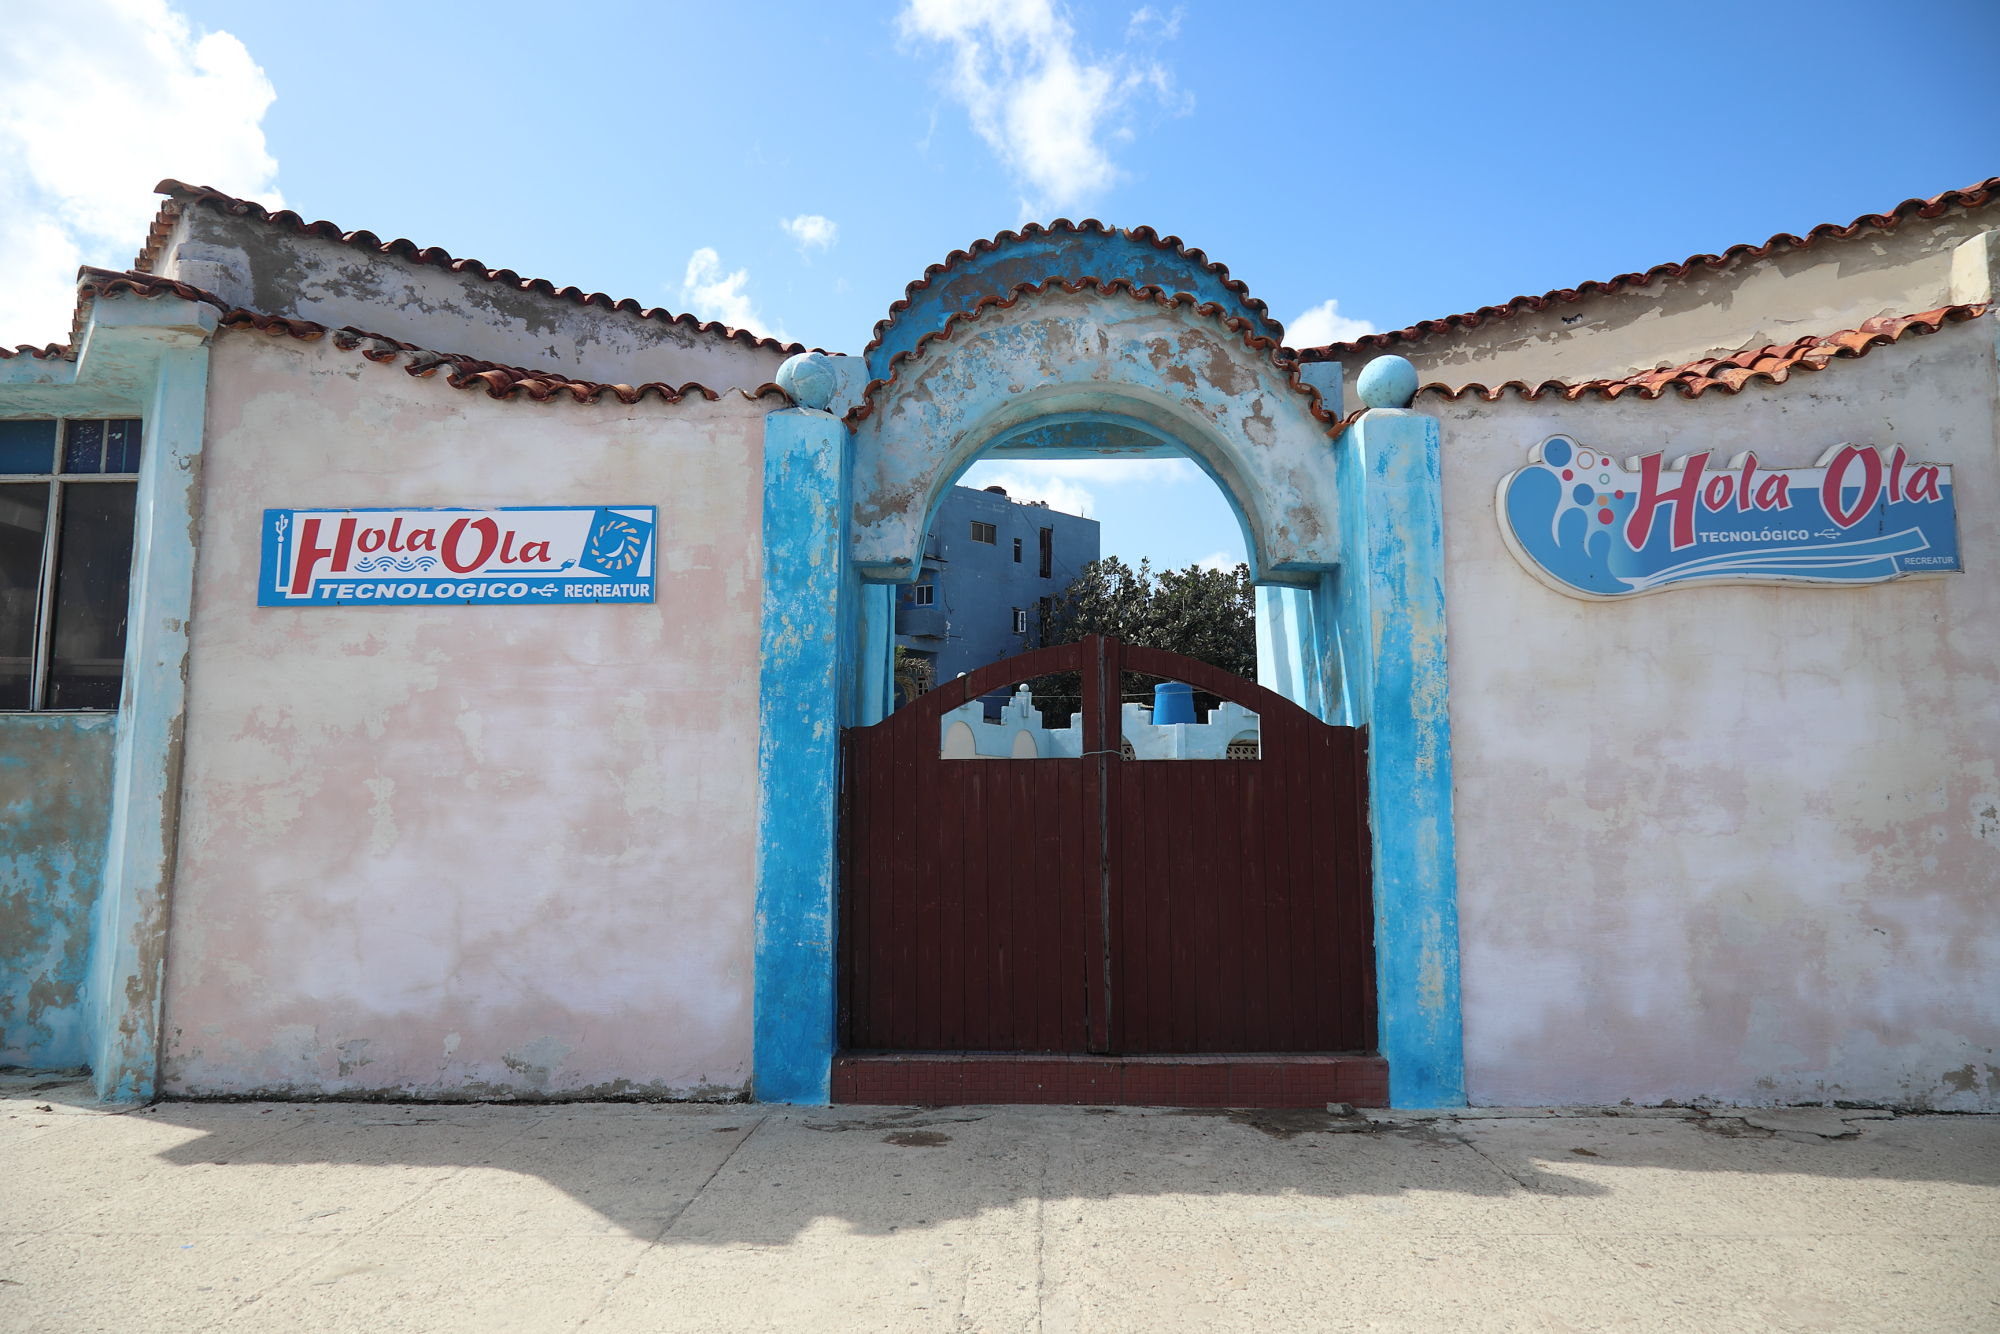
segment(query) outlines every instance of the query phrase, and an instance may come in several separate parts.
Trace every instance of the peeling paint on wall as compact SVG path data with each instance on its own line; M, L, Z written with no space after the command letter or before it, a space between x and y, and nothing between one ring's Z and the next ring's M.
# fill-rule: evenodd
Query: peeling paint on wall
M171 1093L429 1097L736 1096L749 1082L763 408L734 396L673 406L501 402L398 376L347 377L352 356L323 344L225 333L214 349L180 854L171 932L162 1087ZM374 505L589 503L611 493L659 505L661 563L656 604L541 607L258 608L253 601L261 510L300 502Z
M0 1066L72 1069L88 1061L88 1015L83 1000L89 954L91 917L104 871L117 715L0 714Z
M1992 315L1805 381L1689 401L1439 406L1444 445L1456 807L1460 842L1468 1080L1476 1103L1573 1103L1710 1099L1755 1105L1833 1099L1952 1109L2000 1108L1988 1075L2000 1050L1999 856L1990 815L2000 778L2000 456ZM1504 552L1492 512L1495 485L1528 446L1560 430L1617 454L1755 451L1773 467L1807 464L1832 442L1874 443L1953 465L1963 493L1958 530L1967 574L1859 589L1716 587L1689 596L1593 605L1561 596L1533 580Z

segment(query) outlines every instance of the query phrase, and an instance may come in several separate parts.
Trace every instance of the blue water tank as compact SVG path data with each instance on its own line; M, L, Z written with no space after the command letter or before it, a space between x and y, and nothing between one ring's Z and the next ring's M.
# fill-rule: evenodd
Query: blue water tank
M1174 682L1162 682L1154 686L1155 697L1152 721L1156 725L1195 723L1197 719L1195 712L1192 687L1184 683Z

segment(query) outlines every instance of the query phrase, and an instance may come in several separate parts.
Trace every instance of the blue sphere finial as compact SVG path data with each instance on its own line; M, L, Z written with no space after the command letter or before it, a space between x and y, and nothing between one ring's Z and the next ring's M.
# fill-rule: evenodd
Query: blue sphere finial
M839 386L839 375L832 363L832 358L821 352L811 351L793 355L782 364L777 373L776 382L798 407L824 411L828 409Z
M1372 408L1408 408L1419 387L1418 371L1408 359L1395 355L1383 355L1372 360L1362 369L1356 384L1357 395L1366 406Z

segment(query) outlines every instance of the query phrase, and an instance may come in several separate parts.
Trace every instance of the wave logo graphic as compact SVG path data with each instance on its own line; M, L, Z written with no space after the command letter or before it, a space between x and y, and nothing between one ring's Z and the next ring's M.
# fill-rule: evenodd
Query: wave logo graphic
M397 557L383 554L370 557L363 557L354 562L354 568L359 572L395 571L401 574L429 570L439 563L433 556Z
M652 523L607 509L599 509L584 542L583 564L605 575L624 574L637 568L650 548L654 527Z
M1887 455L1874 446L1841 445L1828 450L1813 469L1765 469L1752 451L1718 463L1714 451L1692 454L1667 467L1663 452L1635 457L1623 464L1566 436L1554 436L1529 451L1529 465L1501 480L1496 501L1503 538L1523 567L1554 589L1579 598L1617 598L1702 582L1860 584L1961 570L1950 468L1913 462L1900 447Z

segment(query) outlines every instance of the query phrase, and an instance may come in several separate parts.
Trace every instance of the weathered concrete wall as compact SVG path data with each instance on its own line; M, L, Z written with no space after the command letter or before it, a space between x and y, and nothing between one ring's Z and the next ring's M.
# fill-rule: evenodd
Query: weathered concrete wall
M173 1094L401 1094L434 1097L736 1094L750 1077L763 421L767 407L741 398L637 405L499 402L319 344L244 332L220 336L213 353L179 861L170 936L162 1088ZM612 503L660 506L659 602L650 606L258 609L254 596L261 510L282 504L489 505Z
M88 967L92 914L102 881L111 798L117 715L0 714L0 1066L67 1068L86 1064L89 1035L82 991Z
M1442 418L1453 741L1468 1089L1474 1103L1583 1103L1704 1098L1758 1104L1837 1098L1939 1108L2000 1108L2000 592L2000 452L1996 450L1995 323L1989 316L1776 386L1649 402L1419 404ZM1556 431L1617 456L1755 448L1767 467L1808 466L1832 443L1876 443L1954 466L1965 573L1857 589L1707 586L1603 604L1571 599L1538 584L1505 550L1494 515L1495 485Z
M699 331L688 325L518 289L516 285L298 233L288 227L193 206L182 217L161 272L255 311L299 317L335 327L352 326L427 348L615 384L702 382L712 388L752 388L770 381L787 353Z
M1426 383L1499 385L1515 378L1533 384L1552 379L1575 381L1621 376L1739 350L1853 329L1872 318L1913 314L1951 304L1989 301L1992 269L2000 248L2000 200L1982 207L1951 210L1934 220L1908 219L1889 231L1865 229L1854 238L1821 240L1804 249L1781 249L1763 258L1738 258L1717 269L1700 266L1688 273L1504 316L1488 316L1472 327L1437 330L1415 344L1399 343L1387 350L1409 357ZM1346 354L1348 388L1372 354Z

